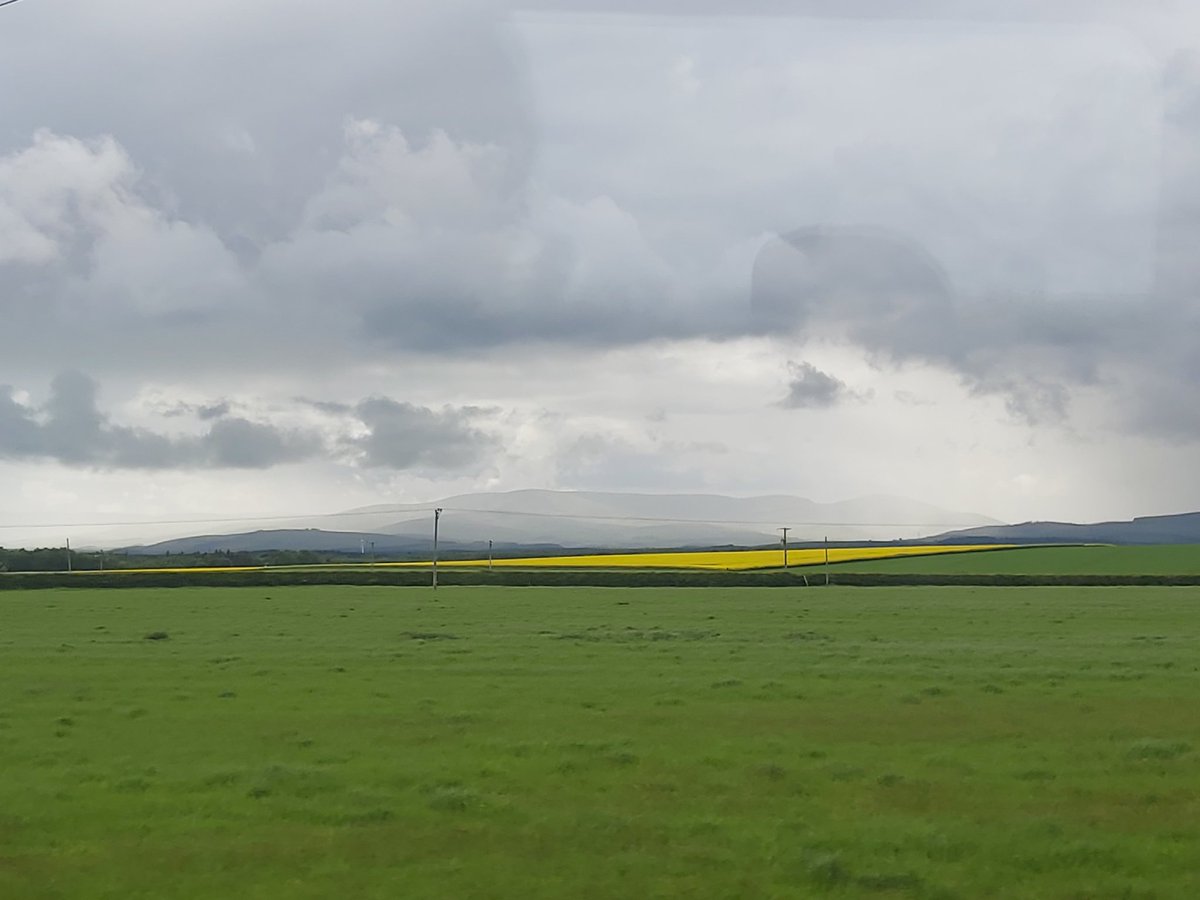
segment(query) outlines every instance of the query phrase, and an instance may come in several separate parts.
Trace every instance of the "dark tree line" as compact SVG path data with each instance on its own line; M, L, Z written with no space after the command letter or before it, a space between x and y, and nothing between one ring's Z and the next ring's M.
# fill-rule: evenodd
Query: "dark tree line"
M202 553L141 555L118 552L80 551L58 548L12 549L0 548L0 572L50 572L72 570L79 571L108 569L261 566L311 565L344 560L345 556L307 551L279 550L252 552L226 550Z

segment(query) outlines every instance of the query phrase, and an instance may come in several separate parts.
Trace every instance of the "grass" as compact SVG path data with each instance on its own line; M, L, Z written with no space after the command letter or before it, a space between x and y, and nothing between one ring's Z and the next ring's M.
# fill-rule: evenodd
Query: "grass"
M835 572L907 574L1007 574L1054 575L1200 575L1200 545L1110 546L1026 547L945 556L847 562L837 565Z
M1196 588L871 589L861 590L446 588L439 590L328 586L258 589L44 590L0 593L0 895L7 898L632 897L1188 898L1200 895L1200 720L1190 713L1200 686Z

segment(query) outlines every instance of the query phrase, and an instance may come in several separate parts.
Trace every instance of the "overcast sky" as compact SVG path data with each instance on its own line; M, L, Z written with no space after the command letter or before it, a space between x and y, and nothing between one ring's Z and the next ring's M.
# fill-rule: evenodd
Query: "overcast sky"
M463 491L527 488L799 494L824 502L885 492L1006 519L1099 519L1200 509L1200 16L1186 3L1027 2L541 3L363 0L338 3L25 0L0 10L0 526L0 544L61 543L63 529L28 525L332 512L369 503L423 501Z

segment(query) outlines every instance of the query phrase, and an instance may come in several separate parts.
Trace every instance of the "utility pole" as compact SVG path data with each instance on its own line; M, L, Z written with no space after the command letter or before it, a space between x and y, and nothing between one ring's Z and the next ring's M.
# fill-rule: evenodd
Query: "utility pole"
M492 572L493 564L493 540L489 539L488 544L488 570Z
M370 545L371 552L370 563L372 567L375 565L375 542L371 540Z
M435 508L434 513L435 513L433 537L432 583L432 587L436 590L438 586L437 566L438 560L438 536L440 516L443 511L442 508Z
M69 574L72 570L72 565L70 545L69 538L66 538L66 554L67 570Z
M824 542L824 559L825 581L825 585L828 586L830 582L829 569L829 552L828 537L825 535Z
M779 529L782 533L781 542L781 546L783 554L783 567L786 571L788 567L788 559L787 536L789 530L791 530L791 527L783 527Z

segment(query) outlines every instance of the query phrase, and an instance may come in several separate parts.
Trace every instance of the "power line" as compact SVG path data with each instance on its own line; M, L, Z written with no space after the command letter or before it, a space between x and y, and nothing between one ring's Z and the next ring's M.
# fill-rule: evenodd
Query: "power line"
M0 7L6 6L18 2L18 0L0 0Z

